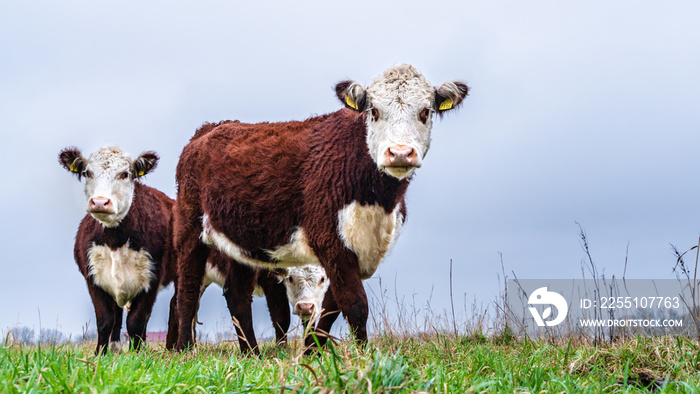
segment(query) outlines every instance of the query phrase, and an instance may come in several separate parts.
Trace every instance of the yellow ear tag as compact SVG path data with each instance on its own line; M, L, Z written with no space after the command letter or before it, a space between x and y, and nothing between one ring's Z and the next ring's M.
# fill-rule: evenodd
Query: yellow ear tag
M76 172L76 173L78 172L76 166L75 168L74 164L72 164L69 166L69 170L72 172Z
M358 107L356 103L350 96L346 96L346 101L347 105L356 110L358 110Z
M441 104L440 103L439 110L448 110L452 108L453 106L453 102L450 98L446 98Z
M144 171L138 171L138 175L139 177L144 175Z

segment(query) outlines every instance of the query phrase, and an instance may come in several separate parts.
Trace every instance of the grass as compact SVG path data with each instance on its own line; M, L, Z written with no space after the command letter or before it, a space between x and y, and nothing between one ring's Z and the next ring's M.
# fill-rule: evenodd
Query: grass
M433 335L407 337L375 336L366 349L357 348L349 341L343 341L315 356L301 356L298 341L280 349L265 343L262 358L242 357L235 344L201 345L193 352L181 354L164 351L158 343L139 353L124 353L97 357L92 355L93 347L85 345L67 345L35 347L13 345L0 348L0 392L143 392L166 393L191 392L406 392L645 392L651 390L666 392L700 392L700 356L697 343L684 338L639 338L597 347L586 344L560 343L514 339L508 336L487 337L478 333L466 336Z
M162 344L151 344L143 351L93 356L94 344L86 345L23 346L16 344L0 346L0 393L31 392L146 392L150 393L211 392L295 392L299 393L360 392L437 392L442 393L519 392L625 392L700 392L700 334L674 337L636 337L610 342L575 335L550 337L536 340L514 337L505 325L506 293L501 294L495 316L489 315L489 309L474 306L466 315L473 317L463 324L456 324L451 291L451 315L434 315L429 301L425 308L409 306L395 293L395 300L390 300L379 278L379 296L372 298L372 329L377 333L366 348L358 348L347 338L336 344L331 343L315 356L305 356L299 339L280 349L269 342L262 345L260 358L241 356L237 343L198 344L195 350L183 354L165 351ZM582 242L595 279L597 270L589 251L585 233L581 230ZM444 335L444 327L452 327L453 332L467 328L470 334ZM396 303L396 316L389 316L389 302ZM681 269L688 273L681 254L676 252Z

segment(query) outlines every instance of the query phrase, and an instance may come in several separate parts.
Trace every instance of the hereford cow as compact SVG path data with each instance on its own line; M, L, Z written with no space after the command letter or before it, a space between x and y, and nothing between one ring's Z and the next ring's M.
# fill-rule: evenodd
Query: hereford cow
M208 259L203 283L200 292L200 298L208 286L214 283L223 288L227 304L233 316L237 305L247 303L240 300L248 301L250 295L265 295L271 319L275 328L277 342L281 343L285 341L290 322L290 316L288 304L292 305L293 314L298 315L305 325L312 319L317 318L320 311L322 302L329 285L324 269L320 266L310 265L269 270L265 269L255 269L254 280L249 280L246 293L237 295L231 294L227 281L245 274L241 272L251 270L249 266L237 263L218 251L213 251Z
M319 319L317 331L328 331L341 311L357 340L363 344L367 338L368 302L361 279L371 276L397 237L405 217L404 195L414 171L421 166L429 147L433 116L457 107L468 94L468 86L461 82L448 82L437 88L432 87L416 69L409 65L398 65L389 68L366 88L354 81L337 83L336 94L346 108L333 113L293 122L249 124L230 122L205 125L197 131L183 151L177 167L178 197L174 214L174 240L178 255L178 286L179 334L177 349L187 349L192 343L191 327L210 249L221 251L237 261L255 267L284 267L311 264L322 265L330 280L330 291L326 293L322 308L329 312Z
M231 315L240 320L253 319L243 314L250 309L243 306L252 302L252 295L265 295L271 320L275 330L277 345L285 343L290 323L289 303L293 308L293 313L299 316L305 328L309 321L318 318L324 296L329 284L323 267L311 265L270 270L266 269L253 269L248 266L236 263L220 252L215 251L210 254L200 292L200 299L207 287L214 283L221 287ZM173 338L177 338L177 324L171 315L166 347L170 349L174 347ZM242 351L247 351L248 345L243 341L239 341ZM239 336L250 335L235 327ZM247 341L255 340L255 336L245 337ZM195 325L193 323L193 338L196 337ZM237 285L231 286L231 281L236 281Z
M160 191L142 184L140 179L155 168L159 159L155 152L145 152L134 160L119 148L111 147L98 150L85 159L77 148L66 148L59 153L59 163L81 179L85 178L85 192L88 214L82 219L76 237L74 256L80 271L85 278L95 311L98 335L96 354L105 353L109 341L109 348L116 351L119 347L123 310L127 309L127 331L135 349L139 348L146 335L146 328L159 287L164 286L173 281L175 271L174 266L168 267L166 252L172 247L169 231L174 201Z
M325 271L322 267L314 265L304 265L279 269L277 273L282 281L284 281L289 301L293 308L293 314L298 315L305 327L310 322L318 318L321 312L323 299L329 287L330 282L327 278Z

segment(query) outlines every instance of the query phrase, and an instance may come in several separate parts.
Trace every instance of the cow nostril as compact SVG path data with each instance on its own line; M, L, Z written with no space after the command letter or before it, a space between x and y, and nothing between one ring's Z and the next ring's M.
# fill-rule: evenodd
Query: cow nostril
M309 315L313 314L315 307L313 303L297 303L296 308L297 314L302 315Z
M415 164L417 155L414 149L411 147L403 145L399 145L395 146L389 147L386 153L389 163L401 166L402 165L411 165Z
M107 198L97 197L95 198L91 198L90 201L90 208L93 209L109 209L111 206L111 200Z

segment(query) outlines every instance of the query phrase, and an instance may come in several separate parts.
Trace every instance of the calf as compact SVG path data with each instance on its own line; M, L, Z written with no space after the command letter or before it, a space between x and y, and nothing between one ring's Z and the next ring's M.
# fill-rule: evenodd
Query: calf
M253 269L249 266L237 263L221 253L214 251L207 262L204 279L200 293L200 297L211 283L215 283L223 288L228 307L233 317L240 315L248 310L244 306L250 304L252 295L265 295L270 315L275 331L278 345L286 341L286 336L290 323L290 316L288 304L292 305L294 314L299 316L305 326L309 320L317 318L325 294L330 284L322 267L311 265L270 270L266 269ZM253 280L238 280L239 293L233 294L229 285L234 278L247 278L249 271L253 271ZM256 340L253 336L247 340ZM238 332L239 336L246 333ZM247 350L242 345L242 351Z
M206 265L206 270L200 293L200 299L207 287L213 283L221 286L231 315L248 319L243 315L248 309L244 306L252 302L252 295L265 295L267 302L268 308L275 331L277 344L285 343L290 323L290 313L288 304L292 305L294 314L299 316L305 326L312 320L318 317L324 295L328 288L329 282L322 267L310 265L305 266L271 270L265 269L256 269L237 263L221 253L216 251L211 253ZM242 351L246 351L249 345L244 342L256 341L255 337L251 336L240 342ZM237 326L237 334L241 337L247 334ZM238 285L230 286L230 281L236 281ZM238 290L234 294L232 288ZM170 328L177 330L176 326ZM173 334L169 333L168 338Z
M78 229L74 249L75 260L86 281L95 311L98 335L96 354L106 353L108 347L113 350L118 349L122 324L123 310L127 309L127 331L135 349L139 349L146 336L146 328L159 287L167 285L174 280L175 266L169 266L166 255L171 247L169 231L174 201L160 191L142 184L140 179L155 168L159 159L155 152L145 152L134 160L119 148L111 147L98 150L85 159L77 148L66 148L59 153L60 164L81 179L85 178L85 193L88 213L82 220Z
M367 338L368 301L361 279L371 277L399 234L406 214L404 196L414 171L421 166L429 147L433 116L456 108L468 94L468 86L461 82L448 82L437 88L432 87L416 69L409 65L398 65L389 68L366 88L352 80L336 84L336 94L346 108L333 113L293 122L249 124L230 122L205 125L198 130L183 151L177 167L178 197L174 214L174 241L178 254L178 286L179 334L177 349L184 349L192 345L191 327L210 249L221 251L237 261L255 267L285 267L309 264L322 265L330 280L330 291L326 293L322 307L328 312L319 321L317 331L328 331L341 311L357 340L364 343Z
M277 272L285 284L288 299L293 308L293 313L299 316L305 326L311 321L315 320L320 316L321 310L321 305L330 283L323 268L315 265L305 265L303 266L295 266L284 269L279 269Z

